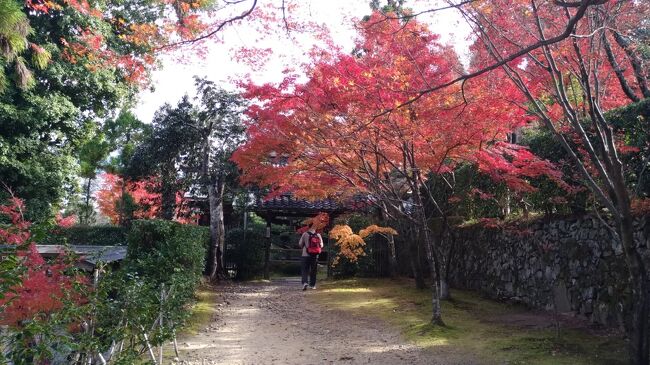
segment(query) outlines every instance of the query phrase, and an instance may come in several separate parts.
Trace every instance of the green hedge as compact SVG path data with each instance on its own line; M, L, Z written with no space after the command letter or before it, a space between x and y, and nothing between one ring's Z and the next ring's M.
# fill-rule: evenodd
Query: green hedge
M126 268L157 282L162 283L168 282L174 275L183 274L198 281L201 277L205 264L207 242L209 241L209 229L205 227L181 224L174 222L162 220L142 220L133 222L128 238L127 260L125 264Z
M121 341L125 338L130 345L120 356L118 364L133 364L141 358L142 340L137 328L150 328L162 311L164 315L164 326L149 339L153 346L168 342L189 317L190 312L189 308L195 298L195 293L201 280L205 262L206 250L206 243L209 239L209 230L205 227L186 225L164 220L140 220L132 223L128 236L127 257L118 270L106 276L100 281L99 296L97 303L97 336L104 341L104 349L113 341ZM161 304L160 297L164 289L166 300ZM128 323L127 327L121 327L116 322Z
M99 225L95 226L75 226L67 228L56 227L48 232L40 242L43 244L59 244L82 245L105 246L122 246L127 244L127 239L128 229L124 227L111 225Z

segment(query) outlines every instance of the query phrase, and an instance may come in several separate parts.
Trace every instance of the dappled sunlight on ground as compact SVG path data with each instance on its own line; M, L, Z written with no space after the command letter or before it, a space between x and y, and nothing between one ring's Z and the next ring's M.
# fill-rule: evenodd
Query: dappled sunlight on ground
M487 300L468 292L452 291L453 300L443 302L444 327L429 324L431 309L430 290L416 290L410 282L372 279L336 281L320 281L317 290L301 291L300 278L282 278L273 281L237 284L217 288L219 295L215 318L201 329L199 334L180 339L182 358L189 364L287 364L343 364L476 365L507 364L570 365L625 364L624 345L617 337L599 336L572 328L563 329L562 339L558 342L547 318L541 314Z
M323 289L322 292L325 293L369 293L373 291L367 288L330 288L328 289Z
M220 364L387 364L479 364L474 361L467 361L468 357L452 355L437 357L413 344L404 341L400 333L382 323L362 315L364 307L377 306L391 308L395 306L392 299L378 298L367 288L336 288L325 285L316 290L301 291L299 279L287 279L270 283L251 283L223 288L227 293L221 301L216 319L205 328L199 335L181 339L182 358L188 362L213 361ZM361 298L352 304L344 300L318 303L321 296L336 298Z
M413 345L398 345L396 344L392 345L388 344L384 344L380 346L369 346L361 350L365 353L377 353L394 352L403 351L407 349L417 349L417 346Z

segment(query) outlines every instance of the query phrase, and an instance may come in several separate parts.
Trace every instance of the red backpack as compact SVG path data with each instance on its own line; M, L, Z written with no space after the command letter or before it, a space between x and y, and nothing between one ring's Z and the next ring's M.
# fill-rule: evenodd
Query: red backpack
M307 245L307 252L310 254L320 254L321 252L321 240L318 235L318 234L314 233L314 234L307 232L309 235L309 237Z

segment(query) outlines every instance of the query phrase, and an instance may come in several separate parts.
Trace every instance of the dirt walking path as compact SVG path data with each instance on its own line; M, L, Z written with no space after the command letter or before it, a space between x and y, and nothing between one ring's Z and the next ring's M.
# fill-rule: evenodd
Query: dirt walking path
M191 365L236 364L385 364L478 364L470 356L444 349L434 353L426 351L405 342L397 331L376 320L352 315L334 308L321 308L308 298L312 291L300 291L299 279L284 279L265 284L255 283L233 284L225 288L218 312L210 325L195 336L182 339L180 345L182 364Z

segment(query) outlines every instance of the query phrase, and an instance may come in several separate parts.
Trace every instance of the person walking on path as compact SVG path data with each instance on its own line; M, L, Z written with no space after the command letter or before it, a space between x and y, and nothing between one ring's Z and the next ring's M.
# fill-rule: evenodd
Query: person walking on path
M317 263L317 259L323 247L323 240L320 234L316 233L316 231L313 227L313 223L309 223L309 229L301 235L299 242L299 247L302 248L301 263L302 284L303 290L306 290L308 286L312 289L316 289Z

